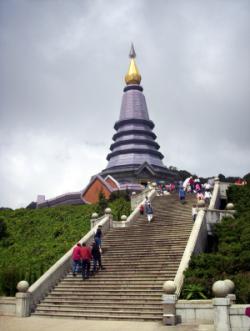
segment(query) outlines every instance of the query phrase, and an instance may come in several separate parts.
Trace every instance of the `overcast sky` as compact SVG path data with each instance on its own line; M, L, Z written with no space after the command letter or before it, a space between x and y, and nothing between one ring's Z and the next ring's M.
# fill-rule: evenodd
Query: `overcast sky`
M155 1L129 0L71 0L0 0L0 206L18 207L25 206L39 194L45 194L47 199L69 191L77 191L85 187L91 176L105 168L107 164L106 157L115 131L113 127L119 116L124 79L129 63L128 54L132 40L137 54L137 64L140 71L150 117L154 121L157 140L161 147L160 151L165 155L164 162L167 166L173 165L201 176L211 176L220 173L227 175L242 176L250 171L250 15L250 0L159 0Z

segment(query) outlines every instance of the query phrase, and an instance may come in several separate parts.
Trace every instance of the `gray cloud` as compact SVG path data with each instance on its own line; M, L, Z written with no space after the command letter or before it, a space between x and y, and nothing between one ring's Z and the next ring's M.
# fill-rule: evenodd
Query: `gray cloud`
M113 124L118 119L125 73L128 67L128 54L130 42L134 41L137 54L137 63L142 76L142 81L151 119L155 122L155 130L167 165L175 165L203 176L210 176L221 172L227 175L243 175L250 170L249 146L250 136L249 124L250 48L250 4L248 0L230 1L223 0L217 1L131 1L26 1L2 0L0 4L0 119L1 123L0 168L0 178L1 186L0 205L18 206L26 204L40 192L50 196L72 190L83 188L91 175L104 168L106 164L105 158L114 132Z

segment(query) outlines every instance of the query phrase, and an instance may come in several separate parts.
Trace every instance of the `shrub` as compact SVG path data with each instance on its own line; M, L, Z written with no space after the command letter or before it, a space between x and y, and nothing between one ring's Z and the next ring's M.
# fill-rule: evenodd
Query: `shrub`
M3 218L1 216L0 221L0 240L5 237L6 237L7 233L6 229L7 229L6 225Z
M51 208L35 209L0 210L0 218L6 226L6 231L9 235L0 240L0 291L2 295L14 295L16 290L16 285L18 281L25 279L31 284L37 279L78 241L82 237L90 230L90 217L96 206L92 205L82 205L80 206L60 206Z
M121 216L124 215L129 216L129 215L131 212L131 203L123 198L119 198L113 201L114 202L109 203L109 207L111 208L114 221L115 220L120 221Z
M216 224L215 229L215 235L218 242L216 251L213 253L204 253L197 256L193 256L190 262L189 268L185 272L185 281L182 293L182 297L187 297L186 293L188 288L195 284L199 286L203 286L203 293L208 297L212 297L211 289L214 281L227 278L231 279L235 282L237 302L242 303L247 303L250 299L250 223L250 186L236 186L232 185L227 192L229 201L234 203L237 211L235 219L229 218L224 218L220 224Z

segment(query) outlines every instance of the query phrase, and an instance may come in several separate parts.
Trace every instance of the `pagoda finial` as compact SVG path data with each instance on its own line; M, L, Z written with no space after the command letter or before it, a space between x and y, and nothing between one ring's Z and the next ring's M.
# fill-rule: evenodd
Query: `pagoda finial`
M133 43L131 43L131 47L129 55L130 58L136 58L136 55Z
M125 80L127 85L132 84L137 84L139 85L141 80L141 76L138 69L136 65L135 59L136 55L133 43L131 43L131 47L129 55L130 59L130 63L128 71L125 77Z

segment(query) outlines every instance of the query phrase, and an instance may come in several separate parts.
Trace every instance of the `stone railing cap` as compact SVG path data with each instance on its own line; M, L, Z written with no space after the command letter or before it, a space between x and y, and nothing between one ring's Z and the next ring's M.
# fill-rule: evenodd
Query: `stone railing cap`
M25 280L21 280L23 281L19 281L16 288L17 288L18 291L23 293L27 292L29 287L29 283Z

